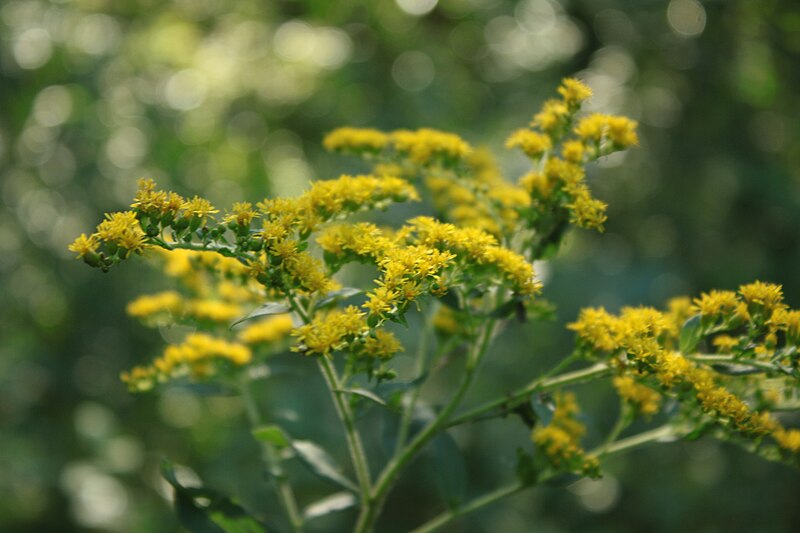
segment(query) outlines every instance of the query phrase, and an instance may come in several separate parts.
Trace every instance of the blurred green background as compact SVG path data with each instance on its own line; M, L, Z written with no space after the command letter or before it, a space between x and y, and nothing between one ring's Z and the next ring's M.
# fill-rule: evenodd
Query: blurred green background
M563 76L576 74L595 89L590 109L629 115L641 123L641 147L609 158L589 171L595 194L610 204L606 234L573 232L558 259L542 266L546 297L559 305L557 321L508 328L467 403L513 388L570 351L571 335L562 328L585 305L661 304L668 296L736 286L755 279L782 283L791 306L800 306L800 9L797 1L523 0L263 1L181 0L11 0L0 6L0 463L0 531L177 531L157 465L163 456L190 468L180 472L240 498L250 508L272 517L276 504L257 467L257 454L236 398L200 397L181 389L132 398L117 378L120 371L156 354L163 339L124 316L124 304L138 293L168 285L142 261L131 261L107 276L74 260L65 248L77 234L94 228L104 211L124 209L139 177L150 176L183 194L203 194L219 205L299 192L310 180L362 169L357 163L322 152L323 133L346 124L383 128L428 126L460 133L473 143L494 147L511 178L527 170L524 158L501 148L508 131L525 124ZM603 480L532 489L452 527L448 531L800 531L799 473L710 440L657 446L609 462ZM440 486L460 497L474 496L513 476L515 446L529 446L527 430L515 420L501 420L463 428L422 457L393 494L379 531L403 531L445 508ZM267 414L298 436L328 443L343 463L347 457L328 397L304 385L319 379L309 361L286 355L279 372L263 385L260 400ZM614 395L601 386L580 392L595 440L614 418ZM335 490L294 469L303 504ZM370 412L362 420L370 443L379 451L387 423ZM354 515L348 511L319 520L317 531L342 531ZM414 323L404 338L413 354Z

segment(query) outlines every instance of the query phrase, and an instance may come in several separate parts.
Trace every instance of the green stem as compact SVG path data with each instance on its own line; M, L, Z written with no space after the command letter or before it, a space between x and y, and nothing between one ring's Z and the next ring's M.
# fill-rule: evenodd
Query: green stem
M342 389L336 370L331 360L324 356L320 356L317 360L333 399L337 413L344 427L348 446L361 493L362 503L366 503L371 489L371 482L367 457L358 431L356 426L354 417L346 396Z
M462 506L446 511L415 529L410 533L430 533L468 514L497 502L507 497L522 491L535 485L528 485L517 480L507 485L492 491L473 500ZM603 445L589 453L593 455L602 454L607 457L625 452L649 443L673 437L678 437L685 433L683 429L668 424L663 426L647 431L619 441L610 445ZM540 484L557 475L558 471L549 471L541 476L536 482Z
M748 359L737 358L731 355L697 354L689 357L691 360L707 364L731 364L744 366L748 366L768 372L777 373L787 373L771 363Z
M611 369L606 363L599 363L590 367L552 377L538 378L521 388L506 395L493 399L454 418L448 423L448 427L462 424L490 417L501 416L535 393L545 392L569 385L586 382L611 373ZM487 416L487 413L499 410L500 411Z
M298 533L303 531L303 519L298 510L294 493L283 468L282 462L278 453L269 443L259 441L262 453L262 457L267 467L269 474L269 478L278 497L280 503L289 520L293 532ZM262 422L260 412L250 389L248 378L244 375L239 388L251 428L256 429Z
M411 392L404 395L403 408L403 412L398 430L398 434L395 445L395 454L405 445L416 405L422 386L418 382ZM424 328L420 338L416 355L415 369L414 374L415 378L421 376L426 366L428 341L433 332L433 317L439 308L438 303L434 301L423 317L424 321Z
M371 488L371 478L366 454L356 425L354 416L336 370L331 360L324 356L318 356L317 361L333 400L336 412L344 427L347 444L359 486L362 505L366 505ZM307 325L311 321L307 312L290 292L287 299L291 307Z
M620 399L620 410L616 421L606 438L603 445L601 447L600 457L603 457L611 445L616 442L620 435L630 424L633 418L631 408L624 400Z
M429 533L435 531L445 525L472 512L492 504L498 501L523 490L530 487L519 481L510 484L495 490L477 498L463 505L445 512L415 529L410 533Z
M405 466L417 455L422 448L446 426L448 419L457 407L473 381L476 369L486 353L494 332L496 320L490 320L485 322L474 349L468 356L464 372L460 384L448 403L431 422L416 435L409 444L390 460L378 478L372 491L368 504L362 508L354 532L359 533L366 533L372 531L379 512L388 492Z
M629 450L649 443L672 438L679 438L686 432L684 428L670 424L664 425L620 440L608 445L603 445L588 453L591 455L601 455L605 458L620 454Z

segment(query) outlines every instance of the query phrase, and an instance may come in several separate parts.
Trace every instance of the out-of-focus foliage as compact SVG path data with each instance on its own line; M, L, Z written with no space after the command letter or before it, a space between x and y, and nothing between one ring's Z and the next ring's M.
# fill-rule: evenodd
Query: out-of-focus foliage
M800 8L795 1L593 1L401 0L381 2L55 1L17 0L0 5L0 276L0 530L174 531L178 527L162 495L169 494L157 472L161 457L196 467L207 486L247 489L246 504L268 508L272 497L258 472L242 470L258 453L243 425L239 401L183 389L131 400L118 372L151 357L161 344L123 315L125 303L149 277L140 265L126 265L110 280L74 262L65 247L75 235L94 225L96 213L113 206L125 207L142 175L187 195L202 192L216 203L299 192L313 175L329 177L349 169L349 160L321 153L322 134L345 123L386 129L429 126L460 132L473 143L501 147L506 132L524 125L563 75L577 74L595 89L591 108L640 120L641 148L606 160L590 179L599 197L610 205L605 235L574 234L559 260L550 265L544 296L559 304L558 321L498 340L507 358L490 366L493 378L477 385L474 398L507 389L567 353L572 337L562 329L580 306L659 302L670 296L765 279L783 284L789 304L800 304L800 128L800 70ZM792 530L798 525L797 473L707 441L646 450L618 463L611 476L570 486L574 499L544 488L526 493L459 526L463 531L588 530ZM326 434L333 428L299 422L329 405L328 398L298 393L298 385L313 377L287 357L281 385L263 396L263 405L303 435ZM399 486L394 498L406 497L404 516L388 516L384 524L418 523L438 507L437 495L427 487L441 458L432 453ZM467 458L485 456L497 440L525 441L527 431L505 432L493 422L456 433ZM513 470L514 456L497 455L491 464L467 462L465 492L472 495ZM523 173L526 161L511 151L503 164L511 176ZM178 470L182 484L190 484L194 472ZM610 396L584 399L611 403Z

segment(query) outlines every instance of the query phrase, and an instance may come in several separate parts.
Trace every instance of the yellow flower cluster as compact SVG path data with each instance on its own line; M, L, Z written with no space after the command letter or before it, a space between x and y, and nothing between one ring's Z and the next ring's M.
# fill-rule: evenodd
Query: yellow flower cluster
M757 281L750 284L744 285L739 288L739 293L747 307L748 311L752 316L758 313L770 316L774 311L786 309L786 305L782 303L783 299L782 287L779 285Z
M381 272L377 288L368 294L368 298L364 306L374 316L396 315L403 312L410 303L427 293L444 291L441 274L449 266L455 256L449 252L422 245L411 245L389 248L378 260L378 266Z
M350 152L358 154L373 152L379 152L385 149L390 141L390 136L385 133L375 129L344 127L335 130L327 135L323 141L323 145L328 151Z
M594 198L585 182L584 164L597 158L637 144L636 123L624 117L593 114L581 119L575 128L570 129L582 104L592 93L589 87L575 79L569 78L564 80L558 90L561 100L548 100L530 124L532 130L518 130L511 135L505 145L510 148L519 147L536 162L536 168L521 179L520 183L531 196L531 210L535 215L529 219L533 229L558 236L560 212L566 209L570 214L570 222L580 227L602 230L606 217L606 203ZM547 154L544 161L539 161Z
M777 441L780 447L795 454L800 453L800 430L794 429L788 430L782 428L776 429L773 434L773 438Z
M82 234L69 245L69 250L78 254L78 259L83 259L92 266L102 266L101 258L98 254L101 245L105 243L109 254L120 252L126 257L130 252L140 253L148 246L145 232L142 229L134 211L125 211L123 212L109 213L105 214L105 220L98 225L95 233L89 236Z
M252 353L248 347L238 343L231 342L202 333L194 333L187 336L182 344L168 345L162 356L153 361L152 365L144 367L140 366L122 374L122 379L133 391L145 391L151 389L157 384L171 379L183 377L202 378L207 378L217 373L217 365L222 362L227 362L237 366L247 365L252 360Z
M196 299L194 300L187 300L184 305L183 313L200 321L205 321L219 323L227 323L241 317L244 313L243 308L239 305L215 299Z
M229 213L227 213L223 219L223 223L237 226L245 228L249 228L254 218L258 217L258 213L253 209L252 203L248 202L239 202L234 203Z
M191 280L197 277L198 272L212 272L221 276L234 276L243 277L247 275L248 271L247 267L236 259L223 256L218 253L210 251L179 249L168 250L161 248L152 248L153 253L164 260L164 272L171 277L179 278L183 282L191 285Z
M323 229L317 237L317 242L324 251L334 256L342 257L351 254L359 258L375 260L381 257L390 249L398 245L394 239L387 237L385 231L370 223L359 223L355 224L335 224Z
M335 180L315 182L307 192L294 199L268 199L258 204L263 220L263 229L259 234L260 246L264 253L260 259L251 263L250 268L254 277L267 286L276 286L284 290L299 289L308 293L323 293L338 288L338 284L328 276L321 262L305 250L307 236L325 222L351 212L384 205L388 202L419 199L416 191L407 181L389 176L343 176ZM288 276L288 286L283 286L275 267ZM333 233L328 233L329 242L323 246L332 246Z
M735 292L729 291L713 290L707 293L703 293L699 298L694 299L695 306L700 314L705 317L717 317L737 312L740 303Z
M800 310L789 310L782 308L778 308L773 311L770 320L770 324L772 327L785 332L787 339L787 344L800 344Z
M177 229L182 230L186 228L196 229L219 211L206 199L196 196L187 200L176 193L169 191L157 190L154 180L147 178L143 178L138 181L138 188L131 207L143 220L154 219L166 226L171 225Z
M294 327L290 314L282 314L259 321L249 325L241 330L238 334L238 340L248 345L267 344L279 341L287 337Z
M619 116L613 116L597 113L593 113L581 119L575 128L575 132L582 141L594 143L597 147L605 140L610 141L615 150L624 149L638 144L638 137L636 133L637 123L625 117Z
M364 344L362 349L363 355L377 359L388 359L392 357L397 353L404 349L396 337L392 333L385 330L377 330L371 335L367 336L364 340Z
M393 201L419 200L419 196L414 188L405 180L390 176L350 176L344 175L337 179L315 182L308 191L293 199L266 199L258 204L265 221L263 234L265 239L279 239L296 229L302 232L311 232L323 223L347 213L383 206Z
M165 314L168 315L178 315L182 313L183 307L183 300L179 293L175 291L166 291L149 295L143 295L128 303L125 311L131 316L141 319L146 319Z
M143 178L138 181L138 189L130 208L142 213L163 215L175 217L186 203L183 197L173 192L164 191L156 189L155 181L149 178Z
M544 153L552 148L552 141L550 136L526 129L519 129L512 133L506 141L505 146L510 149L518 147L527 155L534 159L540 158Z
M661 399L661 395L657 392L649 387L636 382L632 376L618 376L613 379L613 384L619 396L637 408L638 412L644 415L652 415L658 412L660 408Z
M467 156L473 150L469 144L457 135L427 128L423 128L415 131L399 130L392 133L392 143L396 151L407 156L411 162L420 165L430 165L436 162L455 162Z
M343 310L335 309L324 315L316 318L310 323L293 330L292 335L297 337L299 344L291 349L299 351L309 355L317 354L327 356L333 351L344 348L354 338L361 335L368 329L364 319L365 315L352 305Z
M490 152L484 149L477 149L468 156L466 160L469 170L467 178L443 173L425 175L425 185L430 192L434 206L444 219L463 227L471 227L483 230L497 237L505 236L510 238L518 228L520 210L530 206L530 197L524 189L512 184L505 179Z
M562 96L564 103L570 106L576 106L578 105L592 96L592 90L582 82L574 78L565 78L558 89L558 93Z
M534 427L531 437L537 448L545 454L548 460L555 468L590 475L597 475L599 464L597 458L587 455L580 445L580 439L585 432L585 427L576 419L579 409L573 392L558 393L556 397L556 407L551 421L548 425Z
M387 133L372 129L364 129L345 127L333 131L324 138L323 144L328 150L365 155L373 155L385 150L392 150L416 165L429 166L438 163L449 165L459 161L469 155L472 149L468 143L456 135L428 128L419 129L415 131L399 130Z
M534 117L530 125L543 131L549 134L554 135L567 124L570 116L570 107L562 100L550 99L545 101L540 111Z
M429 217L417 217L409 221L407 229L411 230L413 242L451 252L467 266L473 265L481 267L488 267L489 274L497 274L519 294L530 295L537 293L542 285L535 279L533 267L523 256L509 249L499 246L492 235L474 228L459 228L452 224L439 222ZM470 274L481 274L471 270Z
M718 383L718 378L715 372L692 361L680 353L669 350L666 346L675 339L676 333L670 313L663 313L651 308L624 308L617 317L601 309L584 309L577 321L567 327L576 331L581 341L595 351L615 355L623 351L638 371L655 377L663 387L678 394L688 390L703 412L731 426L744 435L756 437L771 434L782 448L791 451L785 429L768 413L756 413L740 398ZM716 291L707 294L696 300L696 310L716 315L735 311L742 303L734 293ZM778 296L779 288L763 284L755 288L753 284L743 286L742 297L763 297L757 304L774 309L773 313L784 313L784 308ZM719 347L730 349L739 344L738 340L718 334L712 342ZM676 304L685 313L685 299ZM628 377L623 385L631 385ZM619 391L621 383L614 382Z

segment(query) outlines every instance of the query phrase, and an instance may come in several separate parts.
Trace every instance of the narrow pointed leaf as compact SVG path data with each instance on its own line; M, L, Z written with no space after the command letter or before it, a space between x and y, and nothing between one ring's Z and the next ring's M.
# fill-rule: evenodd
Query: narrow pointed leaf
M307 440L294 440L291 445L300 460L310 468L312 472L319 476L334 482L354 492L358 491L356 484L344 475L339 467L323 448L312 442Z
M291 439L282 428L273 424L260 426L252 430L252 434L257 440L268 443L276 448L281 449L288 448L291 444Z
M685 355L690 355L696 350L697 346L702 338L703 332L700 315L695 315L687 320L681 329L679 343L680 352Z
M342 392L357 395L368 399L383 406L387 406L387 402L375 393L371 391L365 389L357 388L348 388L346 389L337 389L336 392Z
M364 293L361 289L350 287L344 287L344 288L329 292L323 299L318 302L317 307L320 308L333 302L339 300L345 300L349 298Z
M263 316L278 314L283 314L288 312L292 309L286 304L277 302L269 302L258 308L247 315L234 321L230 326L232 328L240 323L254 319Z
M304 521L308 521L335 512L350 508L356 505L357 501L356 497L350 492L343 491L331 495L307 506L303 512Z

